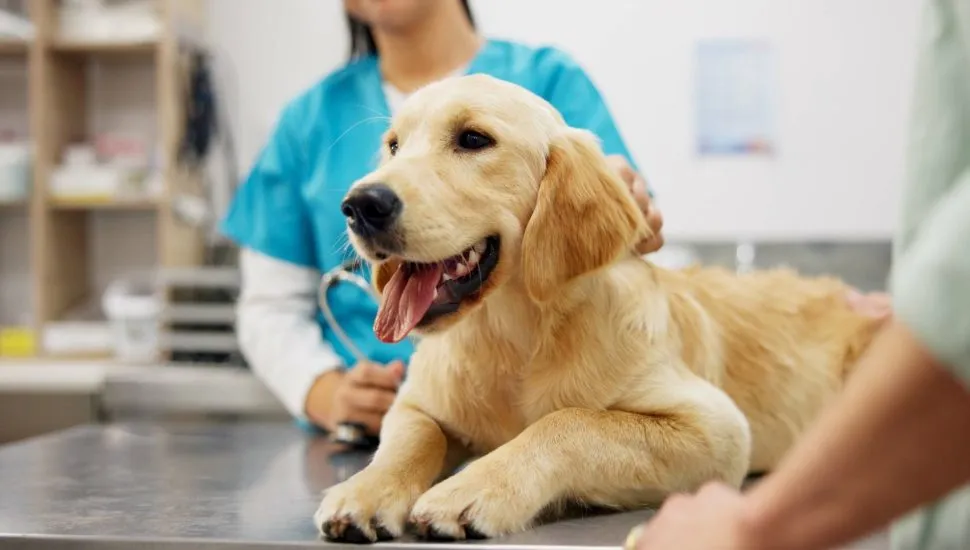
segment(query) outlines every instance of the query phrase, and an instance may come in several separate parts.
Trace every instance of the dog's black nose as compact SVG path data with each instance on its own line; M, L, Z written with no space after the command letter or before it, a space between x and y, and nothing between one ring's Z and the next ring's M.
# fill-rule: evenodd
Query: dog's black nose
M382 183L363 185L355 190L345 198L341 205L341 211L347 218L351 229L362 236L369 236L387 230L398 217L402 209L402 203L398 196L387 186Z

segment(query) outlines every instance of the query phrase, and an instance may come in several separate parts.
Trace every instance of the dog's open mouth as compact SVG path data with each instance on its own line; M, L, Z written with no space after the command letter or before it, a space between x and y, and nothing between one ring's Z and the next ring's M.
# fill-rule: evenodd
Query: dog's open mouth
M426 325L441 317L456 312L464 301L477 298L498 262L499 237L488 237L457 255L432 263L402 262L384 288L381 304L373 329L381 341L391 343L402 341L415 327Z

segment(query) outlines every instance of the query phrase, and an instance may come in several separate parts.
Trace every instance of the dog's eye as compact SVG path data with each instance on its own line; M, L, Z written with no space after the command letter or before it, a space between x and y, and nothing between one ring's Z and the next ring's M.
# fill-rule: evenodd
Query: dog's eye
M489 137L479 132L471 130L465 130L458 137L458 145L461 149L472 150L472 151L482 149L493 144L493 140Z
M389 151L392 156L396 154L398 150L398 142L396 139L389 141L388 146Z

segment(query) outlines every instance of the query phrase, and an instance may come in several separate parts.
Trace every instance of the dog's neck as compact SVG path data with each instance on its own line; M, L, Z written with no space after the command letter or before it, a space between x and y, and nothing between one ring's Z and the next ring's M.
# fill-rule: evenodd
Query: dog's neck
M533 301L522 278L517 275L512 277L489 297L482 306L456 326L454 335L464 343L475 342L502 342L507 344L519 354L526 365L549 331L555 331L556 324L572 315L577 314L591 302L608 303L607 295L615 290L615 269L648 269L652 271L656 268L639 257L631 254L608 267L586 275L570 283L558 291L554 299L540 304Z
M517 350L523 353L531 353L541 325L541 308L530 300L523 283L518 277L513 277L489 297L480 309L469 319L476 330L483 331L491 337L497 337L509 343Z

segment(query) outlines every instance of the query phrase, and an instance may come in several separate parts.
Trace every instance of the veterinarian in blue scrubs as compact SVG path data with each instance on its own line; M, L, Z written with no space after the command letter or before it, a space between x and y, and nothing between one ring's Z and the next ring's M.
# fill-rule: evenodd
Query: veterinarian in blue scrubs
M240 246L243 285L238 310L238 330L241 348L252 368L296 418L328 429L344 421L363 423L375 434L395 393L412 348L407 342L389 346L378 341L372 331L377 306L358 290L343 284L329 292L329 303L338 322L371 362L355 365L352 354L342 346L320 314L316 299L320 275L347 259L345 221L338 205L351 184L375 168L381 137L388 126L388 119L410 92L430 82L453 75L484 73L524 86L551 102L571 125L593 131L637 197L657 236L639 247L644 254L661 247L661 217L651 207L645 185L601 95L584 70L566 54L554 48L527 46L507 41L482 39L476 32L467 0L344 0L352 39L351 61L287 104L275 130L235 197L221 230Z

